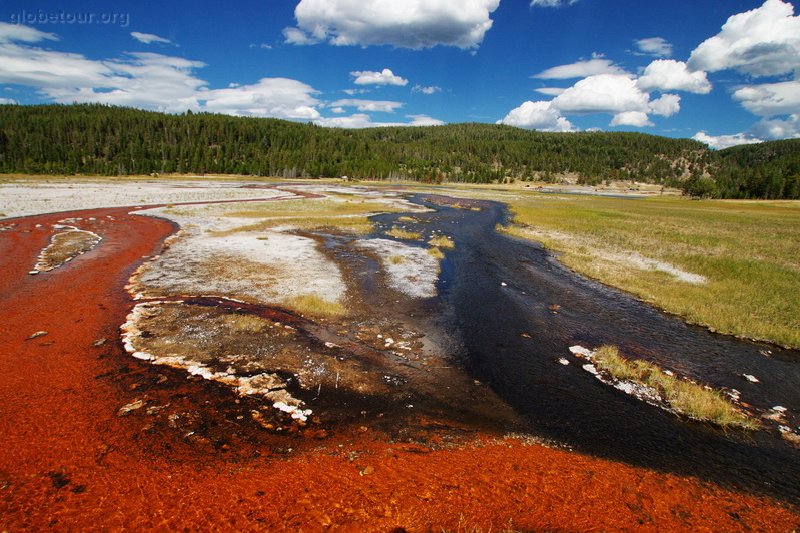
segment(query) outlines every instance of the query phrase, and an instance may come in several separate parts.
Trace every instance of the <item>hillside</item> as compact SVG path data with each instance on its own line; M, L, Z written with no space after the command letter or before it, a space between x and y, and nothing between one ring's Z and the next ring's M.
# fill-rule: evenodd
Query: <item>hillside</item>
M228 173L292 177L349 176L354 178L405 179L428 181L490 182L494 180L554 180L556 175L572 173L583 183L628 179L679 187L691 195L724 197L799 198L800 194L800 140L766 143L714 152L694 140L666 138L637 133L612 132L546 133L496 125L474 123L412 128L334 129L280 120L191 113L175 115L98 105L42 106L1 105L0 110L0 173L86 174L116 175L183 172L200 173Z

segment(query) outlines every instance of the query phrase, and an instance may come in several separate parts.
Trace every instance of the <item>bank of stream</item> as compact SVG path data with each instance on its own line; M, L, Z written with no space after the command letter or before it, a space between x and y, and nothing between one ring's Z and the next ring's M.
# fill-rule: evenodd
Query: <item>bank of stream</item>
M797 430L800 407L800 356L798 352L715 334L663 313L629 295L576 275L540 246L496 233L495 226L508 220L508 212L502 204L485 201L454 200L418 194L411 201L434 208L435 212L415 214L416 222L403 222L409 229L423 233L440 232L452 237L456 248L446 253L439 285L439 303L443 311L437 326L454 334L457 355L473 377L486 383L528 420L531 433L570 445L575 450L648 468L692 476L734 488L758 491L795 502L800 501L800 452L781 439L774 423L757 432L726 431L707 424L686 420L639 401L596 380L567 349L576 344L592 347L608 344L619 346L623 353L655 363L664 368L715 388L736 389L755 412L766 412L777 404L787 409L785 424ZM380 233L398 223L399 214L375 216ZM747 381L743 374L757 376L759 383ZM567 358L571 365L557 364L558 358Z

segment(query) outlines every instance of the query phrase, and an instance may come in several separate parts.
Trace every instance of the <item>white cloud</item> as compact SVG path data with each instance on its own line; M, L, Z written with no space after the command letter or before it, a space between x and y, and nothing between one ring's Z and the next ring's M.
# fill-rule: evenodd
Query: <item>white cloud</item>
M250 43L249 48L253 49L257 48L266 50L270 50L273 48L270 44L264 43L255 44L257 43Z
M341 92L343 92L351 96L359 94L366 94L370 92L370 89L364 88L352 88L348 89L345 89Z
M551 102L543 101L526 101L520 106L512 110L502 119L496 123L503 124L529 129L535 129L543 131L556 131L561 132L574 131L573 125L564 117L560 114L559 110L553 107Z
M740 102L743 107L754 114L764 117L797 113L800 109L800 81L794 80L784 82L747 86L734 91L733 98Z
M297 80L283 78L263 78L256 83L249 85L242 85L232 88L202 91L197 94L198 99L203 103L202 109L206 111L243 116L270 117L307 120L319 118L320 114L315 108L320 102L313 96L318 92L310 86Z
M601 74L584 78L565 90L553 90L553 94L558 93L553 100L535 102L529 101L512 110L500 123L549 131L565 131L574 130L573 125L563 116L570 113L581 114L603 113L613 115L610 126L628 125L640 127L654 126L647 115L652 114L668 117L680 111L680 96L673 94L664 94L652 101L649 93L641 90L637 85L636 79L629 75L611 74Z
M636 40L634 42L640 54L649 55L659 57L668 57L672 55L672 44L671 44L663 38L659 37L653 37Z
M311 45L319 43L321 39L307 34L299 29L294 27L288 27L283 29L282 33L283 33L286 43L300 46Z
M358 85L366 85L370 84L383 85L389 85L404 86L408 84L408 80L396 75L388 68L384 68L381 72L371 71L354 71L349 74L355 78L354 83Z
M609 126L620 126L624 125L638 127L645 127L654 125L649 119L646 113L638 111L626 111L626 112L615 114Z
M770 139L800 138L800 114L792 114L786 119L774 119L770 120L766 119L760 121L754 125L751 129L755 136Z
M349 128L353 129L358 128L383 127L412 126L427 126L444 125L443 121L424 115L405 115L411 120L407 122L373 122L368 114L356 114L346 117L323 117L313 120L315 124L326 127L330 127Z
M160 44L173 44L171 40L164 38L154 34L144 33L134 31L129 34L136 40L145 44L159 43Z
M552 67L532 76L533 78L546 79L560 79L583 78L590 76L602 74L625 74L625 70L614 64L610 60L599 58L592 58L594 59L578 61L574 63Z
M340 107L335 107L331 109L331 112L338 114L342 114L346 112L346 111L344 108Z
M739 133L732 135L728 135L712 136L703 131L697 133L692 137L693 139L706 144L713 149L719 150L734 146L745 144L753 144L763 142L763 140L756 138L744 133Z
M660 98L653 100L649 103L649 111L654 114L666 117L676 114L680 109L680 96L672 94L663 94Z
M410 115L406 115L406 117L411 119L411 122L407 125L414 126L436 126L443 125L446 123L440 119L436 119L424 114L412 114Z
M330 106L339 108L348 107L355 107L358 111L365 112L379 112L392 113L396 110L404 105L402 102L392 101L383 101L360 99L341 99L330 104Z
M579 0L531 0L530 7L561 7L567 5L571 5L577 2Z
M46 50L36 47L7 42L0 44L0 83L12 83L33 87L44 97L56 103L96 102L170 112L181 112L187 110L220 112L235 115L265 116L292 119L314 119L320 116L316 108L320 103L313 88L299 81L282 78L265 78L254 84L228 87L224 89L209 90L206 82L195 75L195 70L205 66L202 62L152 53L129 53L120 58L104 60L91 60L79 54Z
M643 74L637 81L637 86L644 91L658 90L660 91L677 90L700 94L706 94L711 91L712 85L708 80L705 72L701 71L690 72L684 62L672 60L655 60L648 65Z
M553 104L562 112L585 113L604 113L615 114L630 111L648 112L649 96L637 88L635 80L625 75L601 74L588 77L579 81L553 100Z
M543 87L535 89L535 91L545 95L552 96L557 96L561 94L566 90L565 88L551 87Z
M427 95L431 95L442 91L441 87L437 86L427 86L415 85L412 89L412 93L421 93Z
M113 70L103 62L89 60L79 54L57 52L10 43L4 44L0 43L0 83L7 83L31 86L46 90L50 88L77 87L85 86L90 87L107 86L108 80L114 76Z
M58 36L52 33L43 32L32 27L19 24L12 24L4 22L0 22L0 43L17 42L32 43L47 40L58 41Z
M387 0L301 0L294 10L297 27L285 28L284 33L287 43L304 45L317 43L325 41L333 45L353 45L357 46L386 45L414 49L430 48L438 45L453 46L465 49L475 49L480 45L486 32L492 27L491 13L497 9L501 0L406 0L402 2Z
M792 3L786 3L781 0L766 0L761 7L730 17L722 27L721 32L703 42L692 53L688 63L690 70L703 70L713 72L728 69L732 69L755 76L766 76L779 75L800 69L800 17L793 16L794 9Z
M16 100L8 98L0 98L0 105L11 105L19 103Z

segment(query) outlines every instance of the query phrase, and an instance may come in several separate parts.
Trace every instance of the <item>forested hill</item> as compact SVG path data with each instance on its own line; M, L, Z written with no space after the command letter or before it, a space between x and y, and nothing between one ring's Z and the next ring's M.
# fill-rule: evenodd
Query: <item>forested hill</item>
M292 177L349 176L354 178L403 179L434 181L490 182L494 180L552 180L563 174L577 175L583 183L628 179L680 187L690 194L723 197L800 198L800 141L781 141L714 152L696 141L617 132L545 133L491 124L456 124L444 126L377 128L361 130L332 129L280 120L205 114L174 115L98 105L44 106L0 105L0 173L86 174L219 173Z

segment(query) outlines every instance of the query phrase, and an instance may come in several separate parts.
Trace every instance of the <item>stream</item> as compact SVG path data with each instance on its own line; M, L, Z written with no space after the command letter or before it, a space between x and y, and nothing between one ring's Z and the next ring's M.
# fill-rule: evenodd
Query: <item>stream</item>
M629 295L572 273L539 245L496 233L495 226L508 220L508 212L501 203L467 200L480 211L440 205L449 199L415 194L410 201L433 208L434 212L414 215L418 222L401 224L429 235L435 229L454 238L456 249L447 251L440 276L438 303L444 311L435 319L439 328L455 333L457 358L474 378L486 383L524 418L531 433L566 444L576 451L661 471L692 476L732 488L767 494L796 503L800 501L800 452L781 439L776 424L768 423L759 432L724 431L711 425L683 419L642 402L604 384L584 370L567 349L576 343L592 349L603 344L618 345L624 355L643 359L713 387L741 390L741 400L761 412L779 404L788 409L785 423L795 429L800 425L800 352L715 334L659 311ZM398 213L373 217L381 232L397 223ZM761 383L749 383L742 374L756 375ZM556 363L562 357L571 361L567 367Z

